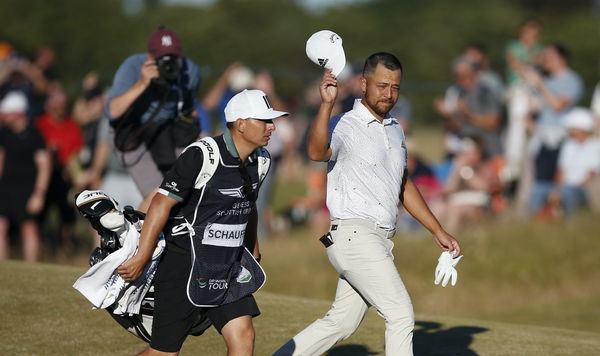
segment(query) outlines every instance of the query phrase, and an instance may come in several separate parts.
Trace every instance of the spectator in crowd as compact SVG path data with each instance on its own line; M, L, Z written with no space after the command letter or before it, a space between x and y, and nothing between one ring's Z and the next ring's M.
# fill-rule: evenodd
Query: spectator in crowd
M30 119L35 118L41 114L43 110L43 103L48 93L49 83L40 68L36 65L10 48L5 49L4 59L0 61L0 98L8 93L14 91L21 91L27 96L28 102L28 112L27 114Z
M551 199L559 201L564 213L567 218L572 218L578 207L590 201L589 195L591 186L597 178L600 168L600 139L593 136L594 124L594 119L590 110L579 107L571 110L565 117L565 125L568 131L568 137L561 147L558 160L558 167Z
M434 103L435 110L446 119L447 136L446 141L448 142L446 148L449 154L453 155L460 146L459 142L462 137L470 135L476 135L481 137L484 144L486 157L495 157L501 155L502 151L499 134L500 128L500 103L492 90L481 81L476 66L471 62L460 57L453 66L456 83L448 89L445 98L437 98Z
M480 81L486 86L491 89L499 102L503 101L504 91L504 85L500 75L491 68L490 60L485 45L478 43L473 43L467 47L463 55L465 59L473 63L476 67L479 73Z
M541 65L541 57L544 46L539 41L541 26L536 20L528 19L519 26L517 33L517 38L512 40L507 44L506 51L507 76L508 84L511 85L519 83L523 83L523 78L524 72Z
M45 113L36 119L36 126L44 138L47 146L52 155L53 168L49 188L46 195L46 204L42 215L45 219L50 208L56 204L60 217L60 243L69 248L73 247L72 235L74 224L76 218L74 206L72 204L72 190L74 178L77 174L76 170L79 152L83 145L83 137L79 127L72 117L68 116L68 100L66 94L60 89L56 89L49 94L45 107Z
M60 84L56 68L56 51L50 45L44 45L38 48L36 55L30 66L30 72L33 72L28 76L36 78L34 82L40 82L44 84L44 89L37 90L33 93L30 111L33 118L40 116L44 111L44 106L49 93L57 89L61 89L61 82Z
M75 101L73 109L73 117L80 127L82 131L84 139L83 146L79 154L80 171L75 178L75 191L79 192L85 189L96 190L100 189L101 182L105 167L108 154L108 150L96 151L97 148L103 149L104 146L98 145L97 138L101 119L103 115L104 107L104 102L102 90L98 73L93 71L86 74L82 83L82 93Z
M477 221L491 212L492 195L500 191L500 183L499 178L490 160L485 160L483 142L476 136L462 138L460 150L453 159L452 170L449 177L442 190L442 199L433 203L432 208L438 217L447 226L449 231L456 231L464 223L470 221Z
M105 106L105 111L115 130L115 146L124 165L133 178L138 188L144 197L144 201L139 208L145 211L162 180L165 172L170 168L183 148L200 136L199 121L195 109L197 92L200 82L200 70L197 64L183 55L180 38L172 31L161 27L148 38L148 54L136 54L129 57L122 63L115 75Z
M527 20L519 26L517 38L509 42L506 48L507 79L508 89L507 97L508 101L507 110L508 117L504 145L506 161L506 168L503 175L507 181L514 180L520 173L526 150L526 127L528 114L534 102L532 95L532 90L524 79L524 73L537 69L541 66L541 59L543 46L539 41L541 28L539 22L532 20Z
M33 63L36 67L41 73L47 81L49 86L48 90L51 91L55 89L60 86L56 69L56 52L51 46L45 45L39 48L35 59Z
M36 217L42 210L50 176L51 164L49 153L45 148L44 141L41 135L26 116L27 108L27 99L22 92L9 92L0 103L0 260L8 258L10 254L10 244L9 227L11 223L19 225L23 256L26 261L33 262L38 261L41 244L39 229Z
M530 141L529 150L533 163L533 184L530 195L529 203L530 213L535 214L546 204L548 197L553 188L557 162L560 146L567 134L564 124L565 115L579 100L583 93L583 85L579 75L570 68L568 61L569 53L566 47L560 44L551 44L544 49L542 65L547 74L544 78L538 71L531 69L525 71L525 81L539 93L539 108L533 113L535 118L532 122L532 136Z
M255 75L253 71L241 62L232 62L222 73L214 84L208 91L202 100L202 106L208 113L217 113L220 123L220 130L225 130L225 122L224 109L227 102L237 93L252 87L255 81Z

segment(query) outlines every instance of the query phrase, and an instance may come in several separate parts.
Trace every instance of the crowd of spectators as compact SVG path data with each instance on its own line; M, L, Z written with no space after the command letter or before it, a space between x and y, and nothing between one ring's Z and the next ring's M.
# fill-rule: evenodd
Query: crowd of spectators
M509 214L532 220L571 219L584 204L597 213L600 209L600 124L600 83L594 90L590 104L581 101L586 96L583 81L569 62L570 52L564 44L540 42L541 24L526 20L505 48L505 78L492 68L485 45L477 43L469 45L450 62L455 81L433 103L433 109L442 122L444 158L438 162L429 162L410 146L415 118L409 101L401 96L391 113L401 122L408 138L409 157L407 170L438 217L450 230L458 230L464 223ZM74 238L77 215L73 203L74 194L84 189L102 189L125 205L139 207L144 197L115 153L113 131L106 114L108 83L102 83L99 73L91 71L83 76L79 93L69 98L56 70L57 53L49 46L42 46L33 58L28 59L9 43L0 41L0 259L6 259L21 246L23 259L37 262L41 255L73 252L81 242ZM279 119L268 148L273 158L269 177L264 183L257 205L259 209L259 236L265 237L298 224L309 225L315 235L327 229L329 217L325 204L326 163L309 162L304 151L307 130L319 104L318 82L308 83L304 93L292 103L285 102L277 94L272 74L266 69L254 71L242 62L232 62L203 96L195 101L194 112L199 118L202 137L223 131L223 108L228 99L243 89L256 88L268 94L277 109L293 112L292 118ZM348 64L339 77L339 97L333 115L349 110L354 98L362 95L358 85L361 69ZM297 180L304 182L306 194L291 199L285 213L273 211L274 181ZM417 229L417 224L399 207L398 227L402 230Z
M466 223L513 212L513 217L542 221L573 217L577 209L585 205L597 213L600 208L597 203L600 163L600 152L598 144L598 123L600 119L598 107L598 88L589 108L582 100L585 92L582 79L570 65L570 51L563 43L540 43L541 24L529 19L519 27L516 37L505 48L506 80L502 82L500 75L490 68L485 46L480 44L469 45L451 65L456 81L433 104L435 110L444 120L444 146L446 161L433 163L431 176L437 179L438 191L428 197L435 212L450 230L455 230ZM431 191L431 182L424 189Z

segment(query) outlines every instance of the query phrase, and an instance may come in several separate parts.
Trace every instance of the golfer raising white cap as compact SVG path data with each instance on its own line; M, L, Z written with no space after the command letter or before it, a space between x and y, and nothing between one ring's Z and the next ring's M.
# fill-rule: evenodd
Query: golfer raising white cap
M460 254L459 242L444 230L429 209L415 185L406 174L406 146L402 125L389 112L398 99L402 70L399 60L390 53L380 52L372 55L366 60L360 84L364 97L356 100L352 110L330 119L337 95L337 81L330 69L325 73L319 87L322 101L318 114L311 127L307 149L310 159L320 161L329 161L327 180L327 205L332 218L330 231L321 238L331 263L340 276L333 305L323 318L318 319L287 342L275 355L320 355L336 343L350 336L357 328L370 306L374 306L385 321L385 351L387 356L412 355L412 336L414 325L414 315L411 300L393 261L393 244L390 238L394 236L399 203L434 235L434 240L443 251L453 251L453 258ZM452 274L451 268L444 268L441 275Z

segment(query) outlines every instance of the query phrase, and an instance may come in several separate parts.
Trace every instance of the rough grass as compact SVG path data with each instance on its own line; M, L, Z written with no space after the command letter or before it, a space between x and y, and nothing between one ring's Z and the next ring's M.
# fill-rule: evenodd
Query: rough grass
M91 311L88 303L71 286L74 279L83 272L84 268L42 264L32 265L14 261L0 262L2 289L0 293L0 337L3 341L0 345L0 355L71 355L134 354L144 348L145 344L123 330L103 311ZM596 333L547 327L531 326L418 313L414 338L415 355L596 355L600 347L600 334ZM291 336L328 309L330 302L323 300L286 296L262 291L256 296L264 313L254 321L257 333L256 346L256 355L269 355ZM383 322L374 312L370 312L357 333L331 350L327 355L383 355ZM211 328L204 336L188 338L181 355L225 355L222 338Z
M443 288L433 285L433 272L439 251L426 234L399 235L395 237L396 262L412 297L417 315L417 327L415 331L415 354L421 355L600 355L600 261L597 257L600 241L595 235L598 224L592 216L583 216L572 224L537 225L501 222L469 227L460 236L465 256L459 265L459 280L457 286ZM70 266L3 261L0 265L0 355L69 355L134 354L143 348L144 344L123 330L103 311L92 311L89 303L70 286L85 269L84 265ZM263 243L264 266L268 275L267 286L256 295L263 313L255 322L257 332L256 355L269 355L290 337L327 311L334 292L337 276L328 262L322 246L306 231L300 231ZM330 351L328 355L383 355L383 321L371 311L357 333ZM210 329L205 336L191 338L184 346L182 354L225 355L222 339Z
M433 285L433 272L440 252L427 233L407 234L398 233L395 239L395 261L412 298L416 312L519 322L600 332L600 264L597 254L600 249L600 240L593 232L598 230L597 220L591 216L583 216L570 224L561 223L536 225L528 223L501 221L471 226L458 235L465 256L458 266L459 278L457 286L442 288ZM329 299L333 297L337 275L327 260L323 247L307 230L262 244L264 266L270 275L266 290L276 293L315 298Z

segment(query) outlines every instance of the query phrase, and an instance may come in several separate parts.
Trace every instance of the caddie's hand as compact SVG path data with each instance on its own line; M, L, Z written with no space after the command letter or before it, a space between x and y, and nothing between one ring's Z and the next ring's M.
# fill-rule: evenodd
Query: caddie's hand
M151 80L159 77L159 72L155 60L150 57L148 58L140 70L140 77L139 81L146 87L150 85Z
M444 250L438 259L438 263L435 270L435 275L434 284L437 285L441 283L442 287L445 287L450 280L452 287L456 284L458 275L457 271L455 267L462 258L462 255L455 258L453 257L458 256Z
M117 272L126 282L131 282L139 278L143 271L145 265L145 261L143 261L136 255L125 262L117 268Z
M337 85L337 81L336 77L332 74L332 70L327 70L323 76L322 80L319 87L321 97L323 102L330 104L334 103L336 99L338 91Z

